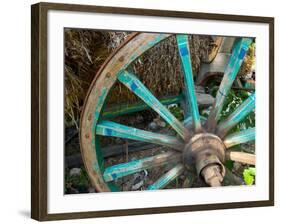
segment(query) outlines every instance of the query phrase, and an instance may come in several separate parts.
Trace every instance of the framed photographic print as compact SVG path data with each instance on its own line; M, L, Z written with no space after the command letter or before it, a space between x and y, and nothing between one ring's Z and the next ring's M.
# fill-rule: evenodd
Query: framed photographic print
M177 212L261 206L272 206L274 202L274 24L274 18L187 12L46 3L39 3L32 6L32 218L42 221L49 220Z

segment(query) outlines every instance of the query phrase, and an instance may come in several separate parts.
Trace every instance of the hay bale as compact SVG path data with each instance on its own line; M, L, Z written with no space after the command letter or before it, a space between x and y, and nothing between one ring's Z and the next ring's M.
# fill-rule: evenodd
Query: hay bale
M121 44L129 34L128 32L105 32L92 30L74 29L65 29L65 63L64 70L65 74L64 78L65 82L65 104L64 108L65 114L65 125L67 126L77 125L87 91L95 75L100 67L113 50Z
M65 29L65 122L66 126L70 126L77 123L79 119L85 97L91 82L100 67L113 50L119 46L127 37L131 33L127 32L113 32L79 29ZM157 97L178 94L181 90L183 86L183 78L181 74L181 68L175 36L171 36L148 51L127 68L137 74L140 79ZM193 72L195 76L198 71L201 61L212 48L212 38L208 36L189 35ZM137 102L138 98L125 87L121 84L117 82L113 88L107 100L107 104L123 103L125 102L130 103Z
M239 71L238 74L239 77L244 77L248 74L252 72L252 69L255 63L255 42L253 42L250 46L248 51L241 66Z
M175 36L173 35L158 44L146 52L129 66L128 70L136 74L144 84L156 97L160 97L179 94L182 90L184 83L181 68L180 60ZM211 49L212 43L211 37L195 35L190 35L189 38L192 66L194 76L197 75L201 61ZM121 84L117 82L113 88L110 95L107 100L107 104L122 103L126 102L131 103L137 102L139 99L125 87Z

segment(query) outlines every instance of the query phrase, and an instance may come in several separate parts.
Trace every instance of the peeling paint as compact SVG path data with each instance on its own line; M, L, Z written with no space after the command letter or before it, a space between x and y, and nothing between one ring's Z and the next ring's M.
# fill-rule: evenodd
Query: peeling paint
M184 170L184 166L181 164L179 164L173 168L166 173L162 176L154 183L147 188L147 190L155 190L164 188L166 186L180 175Z
M237 75L244 58L245 55L248 50L250 45L252 42L252 38L239 38L234 45L232 50L232 54L227 65L225 70L223 79L221 83L218 91L216 97L214 105L209 115L207 123L208 129L208 131L214 131L216 124L219 119L221 111L222 110L224 101L229 92L230 89Z
M149 169L155 167L163 165L170 163L175 163L179 162L181 158L180 154L170 153L172 152L168 152L156 156L148 157L143 159L135 160L125 163L123 163L106 168L103 175L105 181L109 182L128 175L138 172L145 169Z
M182 68L184 74L185 90L185 94L187 97L187 101L189 102L185 103L190 106L192 116L195 129L196 132L199 132L201 129L201 124L196 95L194 84L192 69L191 59L188 52L189 52L189 48L188 37L187 35L176 35L177 42L180 56L181 60Z
M109 136L123 138L131 139L133 140L147 142L165 146L176 149L180 151L182 151L184 146L184 142L178 139L174 136L172 136L156 133L151 132L135 128L124 125L109 121L100 121L98 125L97 124L96 134L105 136Z
M232 134L228 135L224 140L224 145L225 143L226 148L229 148L233 146L248 142L255 140L255 128L249 128L249 129Z
M186 133L188 132L184 127L182 123L175 118L173 114L160 102L158 100L143 84L135 75L126 71L125 71L118 73L118 80L126 86L134 93L139 97L148 105L162 117L165 121L171 125L180 136L184 139L186 138ZM132 83L134 87L133 89L132 87Z

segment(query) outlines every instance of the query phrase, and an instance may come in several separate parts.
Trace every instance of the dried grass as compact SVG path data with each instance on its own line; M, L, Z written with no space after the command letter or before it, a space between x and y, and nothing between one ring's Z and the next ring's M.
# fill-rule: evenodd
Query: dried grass
M146 52L134 62L130 66L128 69L138 76L139 78L144 84L156 97L160 97L179 94L183 86L183 80L177 46L175 36L171 36L152 48ZM210 37L205 36L191 35L189 40L192 62L193 74L196 75L198 71L202 59L209 52L212 41ZM107 104L122 103L132 103L138 101L138 99L134 94L121 84L117 82L113 88L107 100Z
M64 79L65 79L65 125L68 126L77 125L86 94L91 83L96 73L102 64L113 50L127 37L129 33L123 32L104 32L92 30L70 29L65 29L65 65L64 69L65 75Z
M90 30L78 29L65 29L65 122L66 126L78 125L77 123L79 119L85 97L92 80L100 67L113 50L117 48L128 36L130 32L114 32ZM137 74L140 79L151 91L157 97L162 96L178 94L181 90L183 86L183 80L175 37L171 36L145 53L131 65L128 69ZM193 75L197 74L202 59L209 53L213 46L213 42L210 36L189 35L189 38L192 61ZM138 101L137 97L121 84L117 82L112 89L110 94L107 99L107 104L125 103L124 102L130 103ZM247 72L250 64L252 60L252 56L247 56L240 73Z
M255 62L255 43L252 43L250 46L248 51L245 57L240 69L238 73L238 76L242 77L245 76L252 71L252 67L254 66Z

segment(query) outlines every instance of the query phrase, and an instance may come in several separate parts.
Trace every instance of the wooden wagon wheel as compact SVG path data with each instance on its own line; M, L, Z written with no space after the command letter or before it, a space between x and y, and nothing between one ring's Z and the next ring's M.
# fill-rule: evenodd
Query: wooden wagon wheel
M241 38L235 43L232 55L226 68L225 73L209 116L206 120L200 116L197 103L191 65L190 55L187 35L176 35L177 43L182 66L185 85L184 91L185 101L189 107L191 113L185 115L185 122L180 122L145 86L135 75L126 70L128 66L145 52L163 40L172 35L168 34L134 33L110 56L99 71L92 83L86 98L81 120L80 137L82 157L91 182L98 191L117 191L114 180L146 169L150 169L165 164L174 164L173 168L167 172L146 189L150 190L163 188L178 176L182 174L187 167L193 166L197 168L197 173L211 186L220 186L226 172L223 163L225 158L250 164L255 164L255 155L239 152L232 152L229 148L235 145L255 140L255 128L228 135L228 131L253 110L255 106L255 94L250 95L248 99L244 102L225 120L219 123L218 121L223 104L251 42L252 38ZM171 136L138 129L106 120L102 115L102 108L109 93L115 82L121 82L146 104L163 118L176 132L177 136ZM168 147L174 150L173 151L104 168L104 162L99 144L99 136L107 136L123 138L152 143Z

